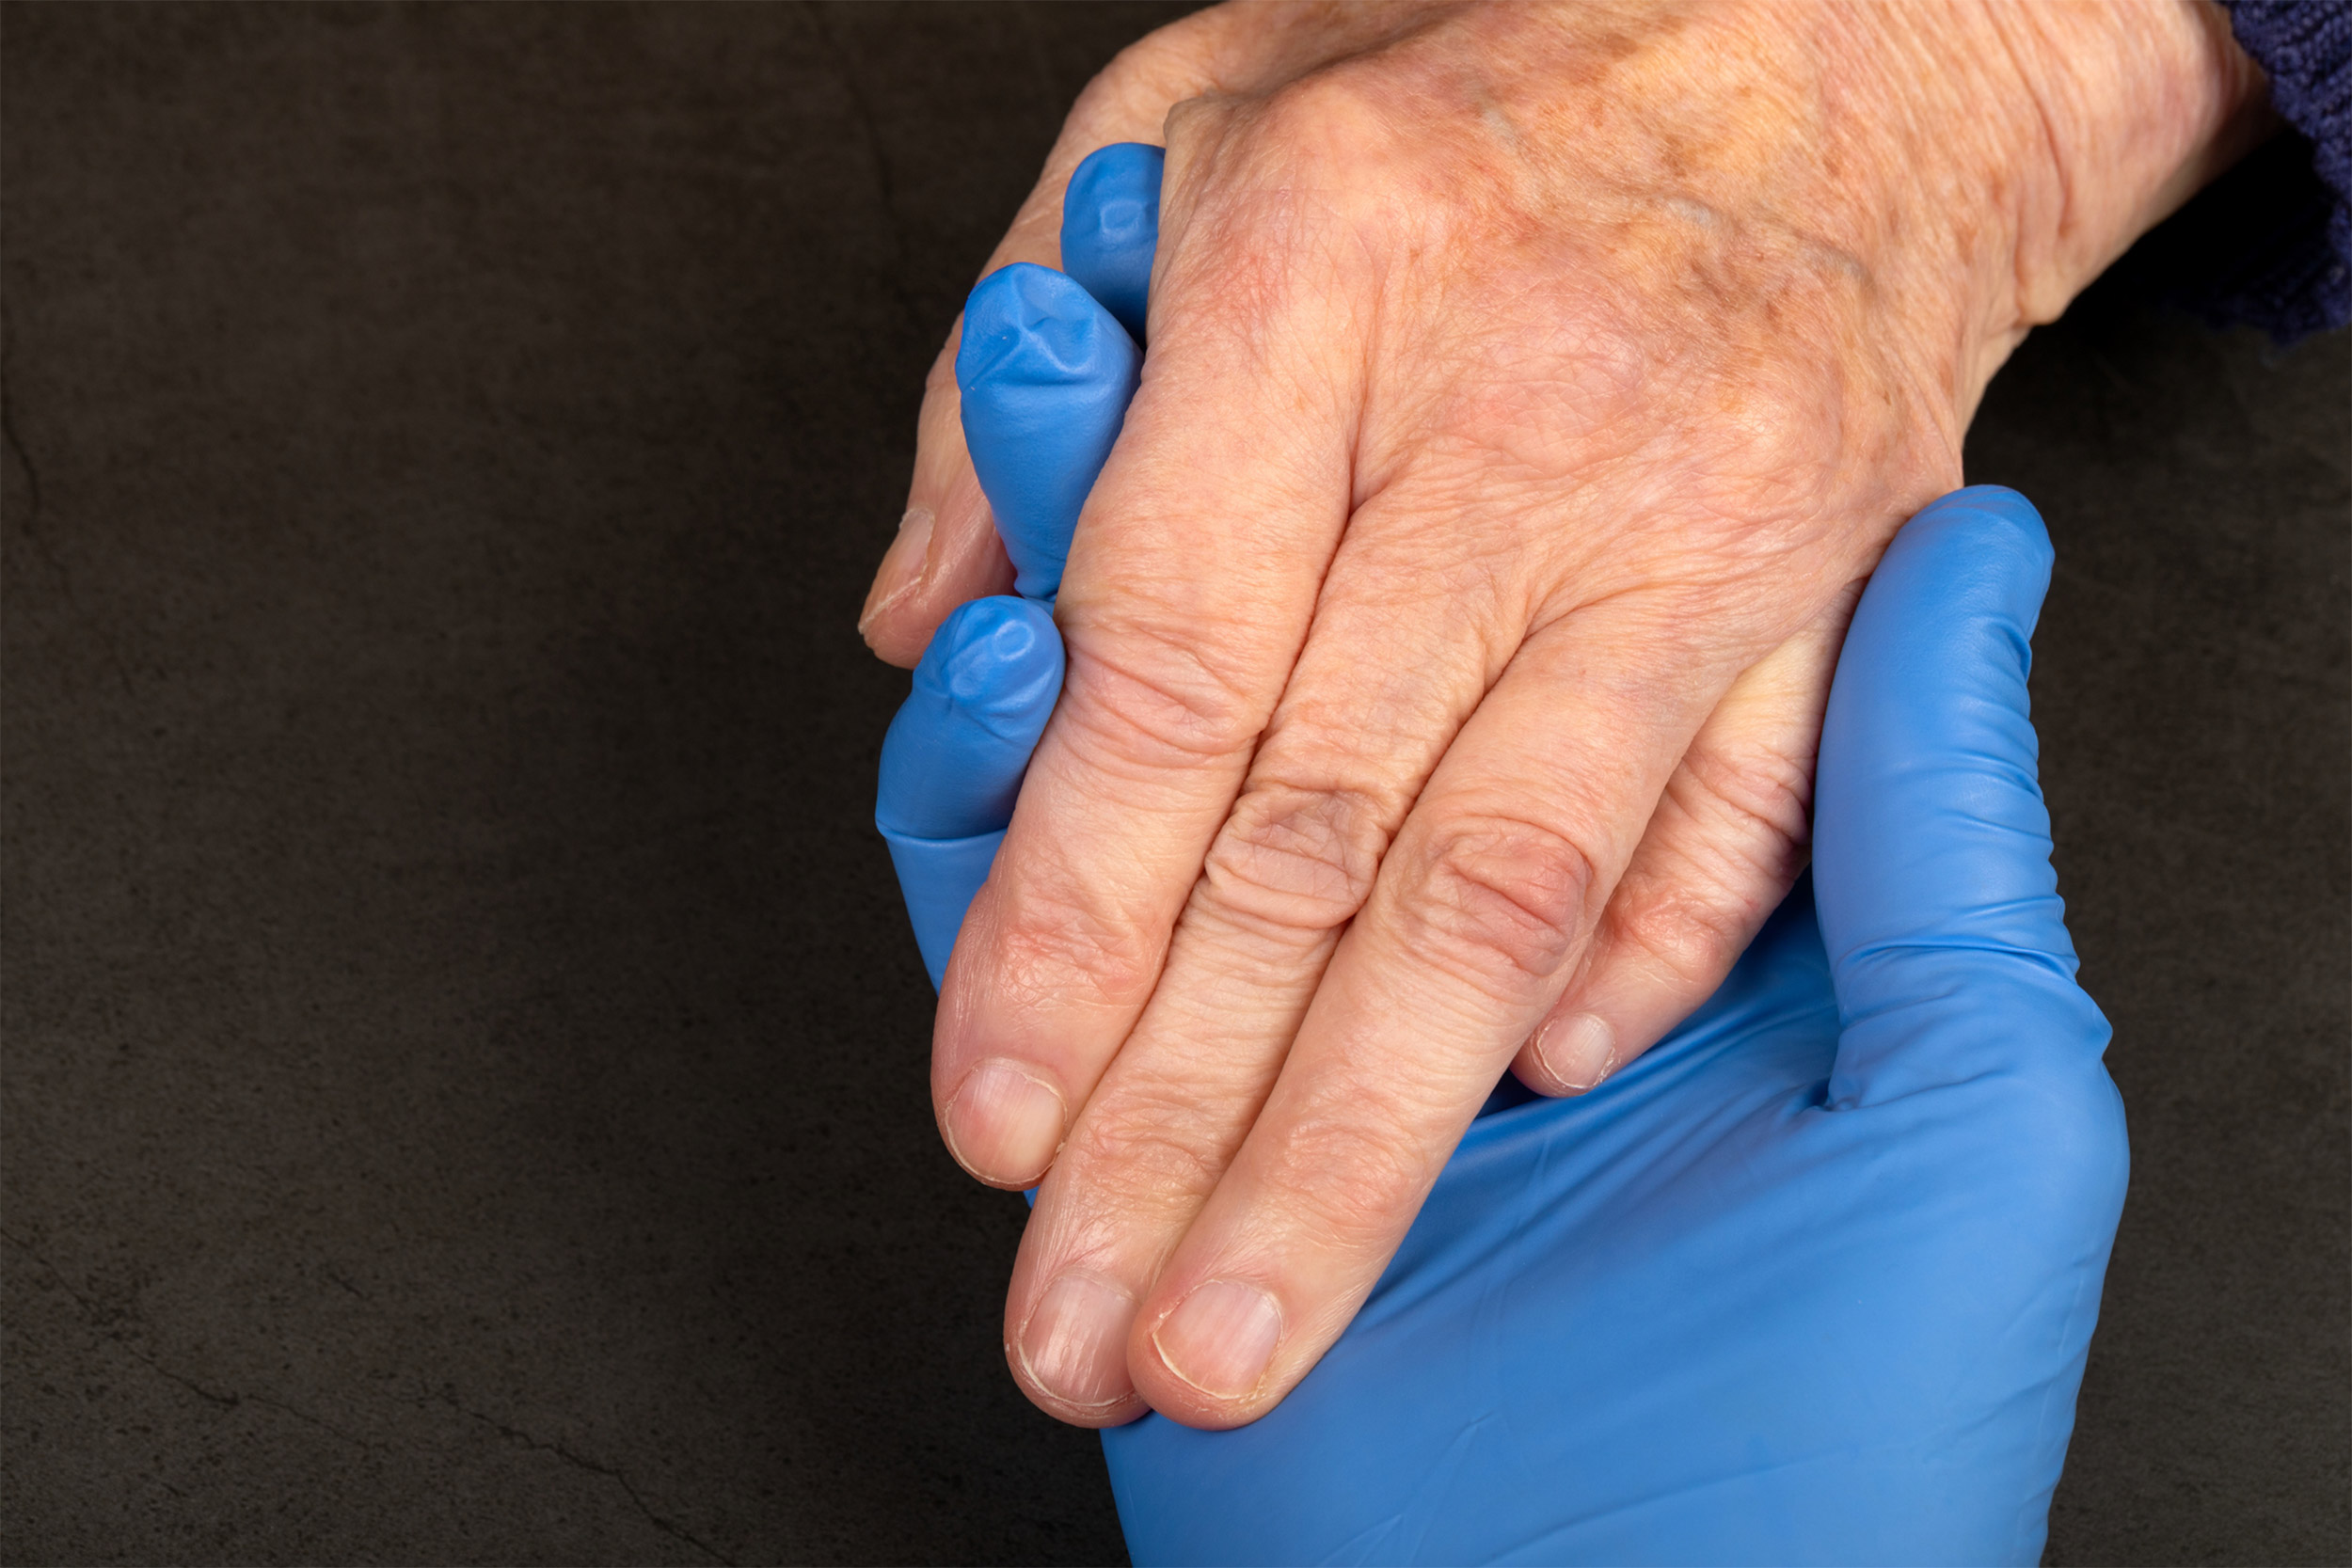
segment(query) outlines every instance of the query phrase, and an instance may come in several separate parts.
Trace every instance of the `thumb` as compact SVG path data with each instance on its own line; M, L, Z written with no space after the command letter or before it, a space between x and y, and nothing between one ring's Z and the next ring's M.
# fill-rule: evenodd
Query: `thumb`
M993 595L967 602L945 620L917 666L911 693L893 721L882 746L875 821L889 847L926 965L936 987L971 900L985 880L1013 810L1026 765L1057 697L1063 674L1063 646L1045 609L1032 601Z
M2107 1025L2073 980L2077 965L2050 863L2050 822L2037 779L2038 744L2028 712L2029 640L2049 581L2053 551L2041 517L2021 495L1996 486L1975 486L1945 496L1898 532L1859 603L1832 687L1819 758L1815 841L1816 901L1840 1012L1843 1037L1829 1091L1832 1106L1863 1104L2025 1066L2048 1065L2070 1040L2097 1061Z

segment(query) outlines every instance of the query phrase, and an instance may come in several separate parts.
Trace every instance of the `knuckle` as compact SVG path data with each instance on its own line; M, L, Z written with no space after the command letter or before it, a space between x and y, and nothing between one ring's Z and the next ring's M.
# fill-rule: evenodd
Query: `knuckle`
M1325 932L1352 919L1369 897L1389 836L1376 804L1362 792L1341 788L1302 788L1282 784L1258 783L1247 788L1210 851L1205 869L1207 894L1223 911L1285 930Z
M1269 1162L1263 1177L1268 1199L1326 1243L1349 1252L1385 1246L1402 1227L1400 1216L1409 1217L1410 1196L1425 1190L1437 1174L1421 1139L1411 1132L1407 1112L1357 1085L1344 1101L1295 1123L1286 1131L1279 1157Z
M1302 151L1356 166L1367 151L1393 139L1395 128L1389 118L1388 93L1382 89L1378 76L1343 60L1290 80L1263 97L1258 104L1252 127L1255 138L1279 149L1278 156L1295 158Z
M1798 873L1808 835L1809 776L1802 766L1777 754L1739 758L1693 753L1678 770L1668 790L1695 836L1674 858L1669 872L1645 875L1640 887L1628 886L1622 912L1611 915L1617 934L1685 982L1711 984L1729 969Z
M1122 761L1178 768L1249 750L1264 725L1263 705L1249 689L1241 673L1207 648L1197 631L1169 632L1150 617L1130 614L1115 622L1103 619L1070 634L1071 671L1066 689L1072 721Z
M1423 958L1477 983L1499 984L1514 991L1551 974L1565 959L1582 925L1596 875L1591 856L1566 833L1525 819L1487 815L1453 819L1432 829L1420 847L1401 902L1406 933Z
M998 985L1013 999L1025 1004L1070 1001L1122 1006L1140 1006L1156 984L1161 951L1139 922L1104 910L1084 897L1028 886L1009 900L994 936L993 954Z
M1734 888L1710 880L1706 886L1662 885L1630 900L1623 912L1611 918L1616 935L1684 984L1708 984L1728 971L1766 912L1759 900L1740 895Z
M1670 787L1688 789L1696 799L1691 815L1716 825L1715 837L1726 846L1776 864L1808 841L1811 801L1811 757L1797 758L1776 749L1758 747L1734 754L1696 748L1686 757Z
M1091 1204L1117 1212L1146 1206L1163 1209L1203 1197L1216 1187L1230 1159L1238 1136L1223 1133L1224 1120L1204 1116L1197 1096L1175 1083L1123 1083L1080 1117L1061 1158L1071 1171L1081 1173Z
M1163 120L1163 139L1172 162L1198 153L1215 145L1233 120L1238 101L1227 95L1212 92L1179 98L1169 104Z
M1190 302L1243 319L1272 302L1295 297L1312 277L1317 290L1327 285L1331 269L1361 257L1363 237L1402 231L1406 220L1394 197L1400 172L1398 114L1376 87L1343 67L1320 70L1248 99L1207 97L1178 103L1166 119L1171 167L1182 166L1187 199L1184 265L1170 276Z

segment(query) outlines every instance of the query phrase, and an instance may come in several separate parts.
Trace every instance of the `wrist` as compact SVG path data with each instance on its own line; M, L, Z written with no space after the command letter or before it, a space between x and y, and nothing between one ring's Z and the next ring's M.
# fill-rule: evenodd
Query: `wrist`
M1963 425L1989 378L2031 327L2051 321L2131 244L2259 141L2273 125L2260 70L2233 40L2225 13L2209 0L2144 0L2138 4L1964 0L1932 9L1891 6L1872 10L1880 85L1890 92L1896 148L1940 175L1941 263L1968 304L1952 330L1951 390Z
M1990 11L2043 121L2063 199L2056 220L2021 235L2019 309L2026 325L2049 320L2137 238L2237 160L2275 126L2262 72L2233 39L2225 12L2210 0L2150 0L2144 4L2016 5Z
M2031 326L2050 320L2134 240L2261 138L2270 122L2260 70L2237 46L2213 0L1615 0L1550 7L1401 0L1357 7L1236 5L1188 21L1187 45L1225 94L1260 95L1333 62L1372 57L1415 32L1445 33L1450 42L1397 68L1423 98L1410 112L1426 119L1430 102L1511 128L1511 156L1460 178L1470 190L1502 189L1533 165L1551 182L1558 221L1635 236L1657 210L1730 214L1740 244L1785 250L1795 272L1827 260L1867 280L1870 300L1956 444L1988 380ZM1653 222L1665 267L1687 263L1679 228ZM1658 257L1629 239L1615 260L1628 272Z

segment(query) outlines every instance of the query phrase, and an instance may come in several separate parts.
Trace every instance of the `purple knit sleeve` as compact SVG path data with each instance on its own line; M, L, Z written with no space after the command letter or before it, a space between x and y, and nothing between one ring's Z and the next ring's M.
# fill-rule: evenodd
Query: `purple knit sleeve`
M2253 156L2166 227L2205 228L2209 234L2235 236L2223 245L2204 248L2208 264L2173 296L2211 321L2245 323L2266 328L2282 342L2352 322L2352 0L2223 0L2237 41L2269 73L2272 103L2293 130Z

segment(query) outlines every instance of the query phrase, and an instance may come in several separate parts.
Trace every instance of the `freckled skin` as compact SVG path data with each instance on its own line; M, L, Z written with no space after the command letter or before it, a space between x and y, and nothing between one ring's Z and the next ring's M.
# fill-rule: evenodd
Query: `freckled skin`
M1629 3L1237 6L1200 13L1128 49L1086 92L994 261L1055 263L1061 188L1085 153L1119 139L1168 147L1142 383L1081 520L1057 604L1070 673L1001 854L957 945L933 1044L941 1116L982 1062L1013 1061L1072 1107L1008 1294L1008 1356L1030 1398L1065 1419L1109 1425L1152 1407L1200 1426L1253 1420L1302 1376L1353 1314L1475 1109L1506 1066L1544 1093L1596 1083L1703 1001L1805 863L1813 750L1839 637L1859 587L1902 518L1961 483L1961 442L1986 380L2026 332L2265 131L2258 76L2202 2ZM948 609L1006 580L962 446L953 378L934 376L923 410L910 523L880 572L862 629L882 657L910 664ZM1263 1377L1238 1397L1205 1392L1171 1371L1153 1335L1208 1280L1245 1281L1275 1296L1285 1326ZM1110 1286L1055 1298L1128 1303L1132 1323L1091 1326L1108 1363L1073 1362L1074 1339L1017 1349L1052 1284L1075 1270ZM1609 1040L1607 1061L1555 1065L1526 1041ZM1049 1147L1050 1138L951 1138L959 1147ZM1029 1185L1039 1170L974 1170L998 1185Z

